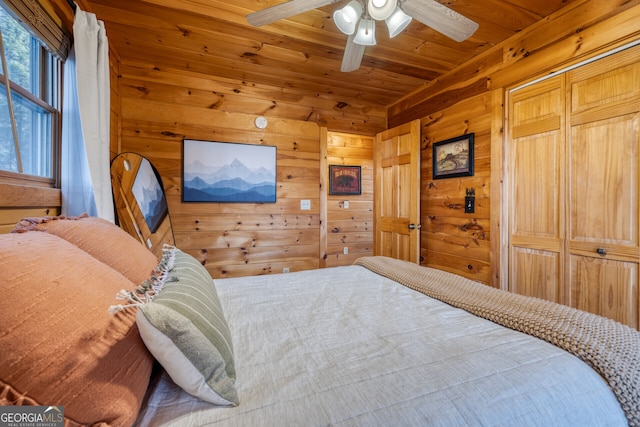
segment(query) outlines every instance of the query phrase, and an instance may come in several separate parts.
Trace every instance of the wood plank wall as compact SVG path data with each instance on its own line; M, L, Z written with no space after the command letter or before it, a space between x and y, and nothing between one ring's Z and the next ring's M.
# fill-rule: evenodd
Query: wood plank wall
M372 137L329 132L328 138L321 138L321 129L313 122L270 117L267 128L259 131L254 124L256 114L230 113L209 108L211 99L202 93L192 99L184 95L197 93L196 87L208 87L216 94L219 82L206 75L184 74L176 70L156 70L151 66L121 62L119 73L120 130L117 150L124 152L132 151L144 155L155 165L163 179L177 246L200 259L214 278L277 273L330 266L351 264L356 257L372 253L372 202L373 198ZM182 142L184 138L203 140L270 145L277 146L277 200L276 204L182 203ZM361 196L320 196L328 188L321 188L321 179L328 184L328 171L320 167L325 164L361 165L363 172ZM311 201L311 211L301 211L299 202L304 199ZM321 227L321 216L326 218L327 227ZM345 199L350 202L348 211L343 208ZM349 255L342 253L345 246L349 246ZM321 150L327 153L326 159L321 159ZM321 252L321 240L326 251Z
M389 127L418 118L422 124L422 188L421 203L423 228L421 245L424 265L451 271L496 287L501 286L506 264L500 219L502 190L501 181L504 116L503 102L506 91L513 86L584 60L640 38L640 2L585 0L572 3L556 13L438 79L433 81L389 107ZM466 132L474 132L476 136L475 176L457 179L431 180L432 143L460 135ZM476 188L476 215L462 214L466 187Z
M0 233L8 233L13 229L17 222L26 217L36 217L54 215L58 215L61 204L61 197L59 189L49 188L45 185L35 185L29 182L20 182L13 177L0 173Z
M327 220L326 232L327 248L323 258L324 262L322 266L329 267L352 264L358 257L373 255L373 137L333 132L329 132L327 140L327 165L340 165L361 166L361 195L327 195L327 202L326 206ZM349 254L343 253L346 247Z
M156 70L153 66L120 62L119 89L121 110L120 119L121 126L119 148L123 152L135 152L147 157L158 170L163 180L177 247L193 255L203 263L213 277L225 277L277 273L281 273L285 267L292 271L319 267L320 217L320 129L315 123L271 117L267 129L261 130L254 126L255 114L229 113L210 108L212 97L216 97L217 82L206 75L185 75L176 70ZM277 147L277 202L270 204L213 203L182 203L182 143L183 139L190 139L268 145ZM311 200L311 210L305 212L299 208L302 199ZM197 89L203 87L210 87L209 97Z
M422 121L421 190L421 264L459 274L487 284L490 280L490 190L491 172L490 165L491 143L491 99L488 93L463 100L456 105L433 114ZM432 156L433 143L468 133L474 133L474 175L469 177L433 179ZM475 190L475 213L470 214L464 212L465 197L467 188Z
M355 258L372 252L372 137L334 133L329 139L318 139L320 125L341 132L374 133L386 128L386 108L362 110L354 99L337 106L325 100L321 91L312 99L302 98L278 86L257 85L228 76L212 78L208 70L191 63L187 72L177 58L168 57L162 64L127 63L119 64L116 94L112 93L113 123L118 120L118 133L112 135L111 154L133 151L146 155L158 168L166 188L178 246L199 258L214 277L277 273L288 267L291 271L327 266L351 264ZM274 205L186 204L181 202L179 168L181 152L176 149L176 142L186 138L276 145L278 149L278 202ZM328 150L332 164L358 164L363 166L363 194L350 199L349 219L345 218L344 197L330 196L327 203L327 184L326 156L320 159L319 154ZM270 122L265 132L257 132L252 122L256 115L266 115ZM311 199L312 211L300 211L300 199ZM131 36L109 27L110 38ZM345 243L349 248L349 256L342 253Z

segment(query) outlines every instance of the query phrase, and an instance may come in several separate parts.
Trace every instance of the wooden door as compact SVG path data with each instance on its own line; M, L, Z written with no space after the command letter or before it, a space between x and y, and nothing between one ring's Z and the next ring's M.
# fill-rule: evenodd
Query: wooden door
M509 196L509 290L554 301L608 317L635 328L639 327L639 309L638 290L640 254L640 76L640 45L510 93L508 116L510 137L507 145Z
M418 263L420 262L420 148L420 121L416 120L383 132L377 135L374 150L374 254L386 256Z
M562 189L565 177L562 166L564 93L562 76L558 76L519 90L510 97L509 117L511 141L508 149L511 169L509 194L510 204L509 291L557 302L561 301L564 259L564 225L563 221L564 197Z
M567 221L569 225L568 247L569 267L567 277L566 303L574 307L606 316L636 328L638 327L638 265L640 257L639 236L639 179L640 67L638 61L640 47L588 65L568 73L568 92L567 101L570 117L568 140L571 195Z

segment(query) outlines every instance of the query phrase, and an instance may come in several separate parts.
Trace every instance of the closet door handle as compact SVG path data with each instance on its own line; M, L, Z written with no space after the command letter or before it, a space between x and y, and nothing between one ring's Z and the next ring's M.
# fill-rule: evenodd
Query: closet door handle
M408 225L408 228L411 230L413 230L417 228L417 229L421 229L421 224L416 225L412 223Z
M596 251L599 255L604 256L606 256L607 252L606 249L602 248L598 248Z

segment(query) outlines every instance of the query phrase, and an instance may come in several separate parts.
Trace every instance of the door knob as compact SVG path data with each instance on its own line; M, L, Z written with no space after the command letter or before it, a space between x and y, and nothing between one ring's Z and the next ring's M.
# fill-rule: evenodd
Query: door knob
M408 227L411 230L418 228L416 229L421 229L421 224L416 225L412 223L413 224L409 224Z
M602 248L598 248L596 251L599 255L604 256L605 256L607 252L606 249Z

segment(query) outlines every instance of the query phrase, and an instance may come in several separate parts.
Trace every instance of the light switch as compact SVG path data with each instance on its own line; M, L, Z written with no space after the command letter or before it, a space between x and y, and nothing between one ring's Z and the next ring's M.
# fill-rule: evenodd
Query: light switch
M475 197L470 196L466 196L465 199L465 213L475 213Z
M310 210L311 208L311 201L309 200L301 200L300 203L300 209L303 210Z
M475 189L473 188L467 188L466 191L464 210L465 213L475 213Z
M344 201L343 204L344 209L349 209L349 201Z

